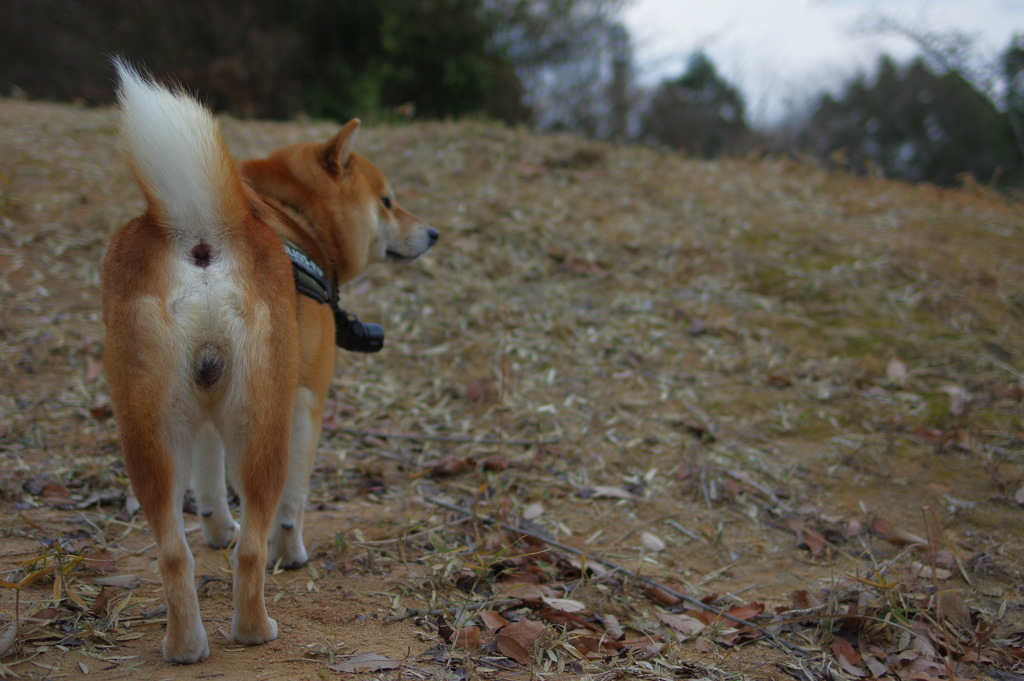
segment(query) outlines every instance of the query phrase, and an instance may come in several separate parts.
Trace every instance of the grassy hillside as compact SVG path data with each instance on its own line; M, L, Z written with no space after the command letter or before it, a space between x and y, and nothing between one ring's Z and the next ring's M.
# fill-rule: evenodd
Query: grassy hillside
M495 668L526 679L527 667L553 678L621 672L639 678L814 676L1020 673L1024 479L1021 401L1024 396L1024 208L980 187L945 190L827 172L786 159L698 161L642 148L617 147L474 122L364 129L358 147L388 173L401 203L442 231L438 246L412 267L374 270L342 292L342 306L386 328L388 346L377 356L342 355L330 401L312 495L312 566L272 577L267 596L285 632L272 646L239 652L220 639L210 669L230 665L312 677L356 652L386 652L426 675L445 667L469 679ZM3 521L0 577L11 584L38 572L36 582L0 592L0 618L22 617L43 609L53 617L21 623L17 647L0 662L21 673L34 653L47 664L73 665L78 658L40 652L77 631L76 655L134 656L111 664L140 678L160 678L158 615L142 617L159 603L146 525L123 513L126 488L100 364L99 265L108 235L143 206L116 145L114 111L0 100L0 509ZM223 120L225 135L238 157L257 156L288 142L328 138L335 126L323 123L268 124ZM192 546L216 580L203 588L203 607L227 612L226 556ZM524 666L482 611L537 624L544 636L521 643ZM118 616L97 607L96 573L146 575L141 586L111 592ZM758 624L755 630L710 616L698 602L676 602L635 575ZM54 581L57 537L67 555L99 555ZM574 604L540 602L508 587L526 581ZM341 612L345 598L363 608Z

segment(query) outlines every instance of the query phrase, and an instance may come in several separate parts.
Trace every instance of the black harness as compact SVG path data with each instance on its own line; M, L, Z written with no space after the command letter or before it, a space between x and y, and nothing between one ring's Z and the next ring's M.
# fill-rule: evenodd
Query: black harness
M334 314L336 330L336 345L345 350L364 353L373 353L381 350L384 342L384 331L380 325L363 323L354 315L338 307L337 293L322 268L304 251L294 243L286 240L282 244L292 263L296 288L298 292L322 304L329 304Z

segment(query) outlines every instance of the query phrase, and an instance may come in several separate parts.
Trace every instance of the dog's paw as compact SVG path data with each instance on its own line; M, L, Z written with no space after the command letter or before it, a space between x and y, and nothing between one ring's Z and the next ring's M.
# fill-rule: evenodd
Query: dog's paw
M170 635L165 636L163 643L163 657L167 662L179 664L191 664L199 662L207 658L210 652L206 633L200 624L198 628L194 627L189 631L172 639Z
M304 546L301 533L294 528L288 529L278 526L272 531L268 545L268 555L267 566L269 570L278 567L282 569L296 569L308 563L308 555Z
M259 645L276 639L278 635L278 627L276 621L270 618L264 618L259 622L244 622L236 611L232 620L232 637L236 642L246 645Z
M215 513L201 515L201 525L206 544L214 548L223 548L229 546L238 534L240 526L229 515L225 517Z

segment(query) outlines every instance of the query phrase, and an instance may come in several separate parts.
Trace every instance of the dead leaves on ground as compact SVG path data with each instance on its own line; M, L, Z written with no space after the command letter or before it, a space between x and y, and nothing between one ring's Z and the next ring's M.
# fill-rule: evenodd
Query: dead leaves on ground
M559 525L542 502L527 503L519 511L486 482L486 469L473 457L446 457L425 470L435 477L472 479L463 489L475 488L474 503L477 510L491 508L507 529L470 522L460 540L475 549L474 562L488 567L473 576L472 597L515 599L505 610L483 609L473 619L458 619L435 626L446 646L469 656L500 657L528 667L551 662L602 660L608 666L624 659L665 660L687 654L683 650L704 654L745 645L773 645L772 638L779 635L808 651L825 651L842 674L858 678L953 679L970 673L964 665L1013 669L1024 655L1018 642L993 639L991 617L969 607L954 586L964 571L953 551L943 549L936 531L922 532L883 515L870 513L854 518L830 514L805 501L793 501L745 471L703 469L700 477L717 479L720 502L745 504L776 528L794 535L794 544L819 565L842 565L841 574L826 590L795 592L791 605L767 609L763 603L718 602L715 593L700 598L706 609L681 600L676 592L653 583L638 584L615 573L584 568L591 560L568 559L544 542L542 528ZM569 487L555 479L548 482L561 496L578 500L579 505L616 504L629 507L646 504L658 477L633 476L620 486L603 484ZM628 600L631 591L644 592L651 602L621 621L587 592L585 585L600 585ZM639 556L658 557L668 544L647 527L631 530ZM518 474L526 474L544 461L543 452L511 457ZM671 473L678 481L694 477L686 465ZM465 606L457 595L447 611L458 612ZM710 535L686 534L692 541L707 542ZM518 516L523 532L510 531ZM889 546L881 559L874 546Z
M453 631L442 621L438 621L437 627L445 642L453 647L486 653L498 653L524 666L532 666L540 645L546 638L558 636L575 650L579 658L604 659L626 655L636 659L646 659L661 653L660 635L626 638L621 630L616 630L612 627L605 628L593 618L586 619L555 607L548 606L536 610L533 615L511 622L495 610L483 610L477 615L480 625L467 625ZM609 623L615 621L614 616L608 616Z
M994 640L992 617L972 608L954 584L961 572L955 553L941 547L931 531L925 533L932 540L879 515L865 521L829 522L809 512L780 523L779 528L794 532L803 548L817 559L849 555L854 538L879 540L897 552L887 559L861 549L861 565L822 590L795 590L788 605L769 608L758 600L734 605L714 594L682 600L676 591L654 583L639 584L611 570L580 569L584 561L570 560L535 536L489 525L476 527L470 534L500 557L489 563L477 552L475 561L488 567L474 577L474 588L462 595L486 599L474 602L455 595L432 625L448 650L493 667L499 657L532 668L558 661L564 666L598 660L614 665L614 660L648 660L658 664L696 653L700 655L746 645L771 645L780 636L811 655L825 652L843 677L916 681L953 681L970 675L978 666L1012 670L1024 660L1020 639ZM628 599L628 592L642 589L649 599L648 606L633 607L621 621L595 593L614 593ZM478 607L501 597L507 605L502 608ZM455 622L453 613L476 609L476 614Z
M112 552L90 529L80 529L43 542L38 551L21 561L16 571L3 575L0 588L15 591L20 608L10 613L11 621L5 624L0 632L0 657L19 648L36 654L50 650L85 649L100 661L120 643L142 637L141 629L161 625L165 620L153 618L160 612L128 612L131 607L144 604L155 605L154 599L137 597L131 592L141 584L138 575L111 575L117 568ZM41 531L43 526L23 514L28 525ZM106 669L117 667L115 660Z

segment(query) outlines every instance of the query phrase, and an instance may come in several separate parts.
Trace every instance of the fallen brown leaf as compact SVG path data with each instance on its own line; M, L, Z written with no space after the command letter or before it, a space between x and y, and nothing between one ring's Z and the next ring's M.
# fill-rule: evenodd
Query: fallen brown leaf
M588 622L579 616L573 613L551 607L547 607L537 611L536 615L553 624L580 629L586 629L594 631L599 631L598 627Z
M839 663L847 673L859 678L867 676L868 672L858 665L863 664L863 660L859 652L845 639L837 635L833 640L832 645L832 652Z
M452 644L457 647L472 649L479 648L483 643L481 631L478 626L473 625L463 627L456 631L452 639Z
M61 506L68 505L72 503L71 493L62 485L55 483L46 483L43 487L41 493L41 500L51 505L60 507Z
M943 591L938 593L936 600L936 607L938 615L948 621L953 625L964 630L970 630L972 626L971 612L959 591Z
M536 642L547 630L547 625L536 621L524 619L518 622L512 623L501 628L496 635L496 641L499 652L525 666L530 664L531 660L530 650Z
M82 562L82 566L90 570L105 573L114 571L116 568L112 555L108 549L104 549L86 554L84 554Z
M58 608L51 608L53 607L43 609L24 619L24 622L32 624L44 624L55 619L60 616L61 612Z
M805 528L800 533L802 543L806 545L812 556L818 557L821 556L826 545L826 540L824 536L816 530L809 528Z
M796 590L791 593L791 608L795 610L803 610L820 605L821 601L818 597L805 590Z
M102 587L100 591L95 598L92 606L90 609L91 612L104 618L108 616L111 602L116 593L112 588L106 587Z
M623 648L622 644L615 641L609 636L590 633L574 636L570 640L571 644L581 653L585 655L589 654L593 657L609 657L618 654Z
M749 621L756 617L764 612L766 606L762 603L755 602L731 608L726 612L730 615L737 618Z
M677 604L682 601L680 598L668 592L660 586L651 585L646 587L645 588L646 593L653 599L662 605L672 606Z
M465 391L465 399L472 401L478 401L484 399L488 394L491 389L491 383L488 378L484 377L471 380L466 384Z
M491 630L495 630L510 623L496 611L492 610L484 610L479 613L480 619L486 629Z
M704 629L706 625L697 619L684 614L673 614L661 612L656 612L657 619L685 636L694 636Z
M897 527L892 522L885 518L881 517L875 517L871 524L871 529L877 533L885 540L897 544L918 544L926 546L928 544L927 540L915 534Z
M938 429L923 427L917 427L911 430L911 434L917 439L928 444L943 445L946 436L944 431Z
M473 458L461 458L454 456L446 456L427 471L431 475L440 477L455 476L463 473L468 469L472 469L477 464Z
M664 648L664 644L660 643L661 635L645 636L638 638L621 641L620 643L623 648L623 652L629 652L636 659L641 660L645 660L653 658L660 654Z
M108 405L101 405L91 408L89 411L90 416L98 421L104 421L112 417L113 417L113 409Z

